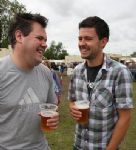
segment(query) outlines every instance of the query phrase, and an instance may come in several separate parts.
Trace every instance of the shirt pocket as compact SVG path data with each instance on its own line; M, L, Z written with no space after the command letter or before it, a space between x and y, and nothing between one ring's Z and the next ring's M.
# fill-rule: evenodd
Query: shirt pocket
M94 95L94 99L92 99L92 104L97 107L100 108L105 109L113 105L113 97L111 92L106 88L103 88L95 90Z

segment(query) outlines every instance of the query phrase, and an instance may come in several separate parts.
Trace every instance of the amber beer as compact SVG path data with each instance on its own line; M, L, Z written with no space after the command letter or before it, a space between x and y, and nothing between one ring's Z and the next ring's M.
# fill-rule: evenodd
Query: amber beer
M80 112L81 110L82 114L82 115L77 122L78 122L78 123L83 125L88 123L89 117L89 102L87 101L80 101L78 102L77 100L76 105Z
M41 129L44 131L51 131L52 129L48 126L47 125L47 120L51 118L53 116L57 114L57 112L53 111L44 111L46 112L41 112L40 117L41 115Z
M48 126L47 125L47 120L54 116L55 115L59 113L57 112L58 106L54 104L48 103L44 103L39 105L40 109L41 123L41 129L44 131L48 131L53 130Z

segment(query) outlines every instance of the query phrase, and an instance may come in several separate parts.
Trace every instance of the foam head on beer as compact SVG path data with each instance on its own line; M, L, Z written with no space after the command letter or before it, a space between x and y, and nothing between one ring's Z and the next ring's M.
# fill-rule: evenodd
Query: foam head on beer
M89 101L85 100L80 100L82 101L75 101L75 106L76 104L77 108L81 109L85 109L89 108Z
M58 106L54 104L48 103L43 103L45 104L40 104L39 106L41 111L44 110L55 110L55 112L58 108Z

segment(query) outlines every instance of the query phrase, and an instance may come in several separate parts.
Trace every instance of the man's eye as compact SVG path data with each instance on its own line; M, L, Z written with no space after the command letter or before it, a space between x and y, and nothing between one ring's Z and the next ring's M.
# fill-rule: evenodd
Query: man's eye
M90 37L86 37L87 42L88 41L93 39Z
M38 40L43 40L43 37L38 37L40 36L36 37Z
M79 41L83 40L81 39L83 38L78 38Z

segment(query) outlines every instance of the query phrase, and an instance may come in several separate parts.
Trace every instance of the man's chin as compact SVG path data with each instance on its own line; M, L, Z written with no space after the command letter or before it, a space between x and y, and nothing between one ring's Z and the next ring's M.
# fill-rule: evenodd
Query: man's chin
M81 55L81 58L84 59L90 59L88 58L90 57L86 56Z

